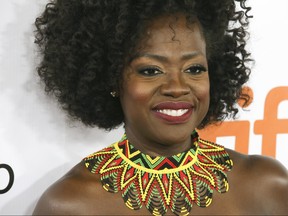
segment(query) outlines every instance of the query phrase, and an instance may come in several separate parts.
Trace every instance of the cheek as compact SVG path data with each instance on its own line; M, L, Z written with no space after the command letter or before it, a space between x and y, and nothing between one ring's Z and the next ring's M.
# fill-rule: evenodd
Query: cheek
M151 88L150 88L144 83L140 82L135 79L130 79L123 83L123 87L121 92L120 94L120 98L124 114L132 112L137 112L146 107L148 103L149 105L149 101L151 98Z
M210 88L209 79L208 79L200 85L198 85L197 91L196 89L197 94L196 96L204 112L208 111L210 100Z
M132 101L140 103L144 103L148 100L150 95L149 88L148 88L144 85L136 81L132 81L132 79L129 83L128 81L126 87L124 94L126 98L132 102Z
M210 96L210 86L209 79L207 78L197 85L197 89L196 90L198 99L202 101L206 101L207 99L209 102Z
M210 88L209 84L205 87L204 85L200 92L200 96L203 101L208 101L209 103L210 99Z

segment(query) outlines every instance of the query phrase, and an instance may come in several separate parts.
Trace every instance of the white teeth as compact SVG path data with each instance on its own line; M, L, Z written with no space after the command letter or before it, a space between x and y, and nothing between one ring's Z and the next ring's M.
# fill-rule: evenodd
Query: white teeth
M163 114L171 116L175 116L175 117L184 115L187 111L188 113L188 109L182 109L174 110L168 109L164 109L162 110L157 110L157 112L163 113Z

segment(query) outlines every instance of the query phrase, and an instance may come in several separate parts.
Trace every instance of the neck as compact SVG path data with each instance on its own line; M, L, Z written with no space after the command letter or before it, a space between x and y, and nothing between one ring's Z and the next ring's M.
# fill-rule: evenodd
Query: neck
M129 142L131 144L137 149L141 151L143 153L152 156L163 156L167 157L178 154L182 152L186 151L191 148L193 144L192 143L191 135L182 139L177 139L167 140L167 142L158 141L157 139L151 139L150 137L146 137L141 134L136 133L132 130L126 128L126 135Z

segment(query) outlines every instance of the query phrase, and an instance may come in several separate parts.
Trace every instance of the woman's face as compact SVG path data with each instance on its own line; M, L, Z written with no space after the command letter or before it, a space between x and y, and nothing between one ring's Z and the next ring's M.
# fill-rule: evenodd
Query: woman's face
M142 39L137 46L136 53L125 67L123 74L123 85L120 94L120 98L125 118L125 129L129 140L135 145L149 146L150 149L158 145L163 145L170 146L177 144L179 150L191 145L190 137L192 132L201 122L207 113L209 105L209 85L208 66L206 56L205 42L197 22L193 24L187 24L185 16L180 14L170 16L162 16L150 22Z

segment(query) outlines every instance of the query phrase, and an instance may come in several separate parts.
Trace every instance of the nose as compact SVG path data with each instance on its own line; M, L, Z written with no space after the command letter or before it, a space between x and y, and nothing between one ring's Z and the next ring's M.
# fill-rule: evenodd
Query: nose
M186 81L183 73L175 73L171 74L166 74L166 80L161 86L161 94L167 96L175 98L182 97L180 96L186 95L190 93L190 89Z

